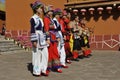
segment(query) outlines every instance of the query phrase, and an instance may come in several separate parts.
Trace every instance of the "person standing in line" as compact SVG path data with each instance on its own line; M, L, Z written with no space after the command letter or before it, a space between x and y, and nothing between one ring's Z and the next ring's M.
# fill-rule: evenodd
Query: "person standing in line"
M62 29L62 27L59 21L60 21L60 16L62 13L61 9L57 8L54 10L54 16L53 20L57 29L58 35L59 33L59 39L61 40L59 40L57 48L58 48L58 52L60 56L60 63L63 68L68 68L68 66L66 64L66 55L64 45L64 39L61 31Z
M75 61L79 61L78 58L78 57L81 53L81 48L80 37L81 33L80 32L80 28L79 17L76 15L75 15L72 22L71 27L72 25L73 38L74 42L73 43L73 60Z
M0 34L5 35L6 28L4 23L2 26L2 33Z
M43 9L43 4L41 2L37 1L35 2L30 4L30 5L32 9L34 14L33 15L30 20L31 28L31 34L32 50L32 60L33 70L33 74L34 76L38 76L42 75L44 76L48 76L48 74L46 70L47 70L48 62L48 48L49 38L46 38L46 37L43 32L43 26L44 26L42 18L40 16L42 15Z
M57 36L56 26L55 25L53 19L53 11L51 7L50 6L46 6L45 10L44 25L44 29L47 35L50 36L50 44L48 48L49 56L48 67L48 71L52 71L51 70L55 71L59 73L62 73L61 66L60 65L59 56L57 48L58 40L59 36Z
M86 26L85 21L86 20L82 20L80 21L81 23L81 27L82 31L81 38L81 45L84 55L84 57L89 58L90 55L91 57L91 52L92 52L90 48L89 39L90 34L94 31L92 30L91 30Z
M66 58L66 62L70 64L71 63L70 59L71 61L72 54L69 42L70 40L70 25L69 27L70 19L71 15L69 14L70 13L65 10L63 10L61 20L60 18L60 22L62 29L62 31L61 29L64 39L64 43L65 43L64 47L65 47Z

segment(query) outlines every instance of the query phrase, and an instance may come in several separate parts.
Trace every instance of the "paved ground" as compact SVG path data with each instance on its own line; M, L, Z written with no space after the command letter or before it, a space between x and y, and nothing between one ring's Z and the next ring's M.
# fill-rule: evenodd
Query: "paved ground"
M93 51L93 56L89 58L82 59L81 58L79 62L74 62L73 60L72 64L68 64L69 68L67 69L63 69L63 73L61 73L51 72L48 77L43 77L45 76L40 77L36 77L32 76L30 69L29 71L30 66L29 66L31 62L31 53L30 51L26 51L22 50L15 53L4 54L0 55L0 80L120 80L120 52L118 51Z

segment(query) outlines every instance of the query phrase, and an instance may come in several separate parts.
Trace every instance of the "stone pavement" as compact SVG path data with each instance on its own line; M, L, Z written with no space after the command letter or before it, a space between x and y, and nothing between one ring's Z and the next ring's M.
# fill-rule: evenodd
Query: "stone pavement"
M93 51L93 56L89 58L80 59L80 61L78 62L72 61L72 64L68 64L69 68L67 69L62 69L63 71L63 73L50 72L49 76L47 77L42 76L40 77L36 77L32 76L32 74L30 70L30 66L29 66L31 62L31 51L27 51L23 50L24 51L17 51L16 53L8 54L1 54L0 57L0 80L120 80L120 52L118 51Z

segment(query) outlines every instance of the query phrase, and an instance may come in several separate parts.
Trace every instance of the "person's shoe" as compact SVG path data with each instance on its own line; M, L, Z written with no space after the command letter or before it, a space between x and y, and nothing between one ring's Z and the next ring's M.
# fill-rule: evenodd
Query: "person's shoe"
M65 65L61 65L62 68L67 68L69 67Z
M69 64L73 63L69 60L65 61Z
M78 57L80 59L84 59L84 56L82 55Z
M46 73L41 73L42 76L48 76L50 74Z
M87 55L90 56L92 56L92 54Z
M41 73L42 76L48 76L50 71L48 70L46 70L46 73Z
M78 63L79 59L75 58L77 59L73 59L73 61L77 61Z
M42 76L40 75L32 74L34 75L33 76L38 77Z
M50 71L51 70L46 70L46 74L47 72L49 75Z
M58 74L59 73L62 73L62 70L61 69L57 69Z
M83 56L86 58L91 58L88 56Z

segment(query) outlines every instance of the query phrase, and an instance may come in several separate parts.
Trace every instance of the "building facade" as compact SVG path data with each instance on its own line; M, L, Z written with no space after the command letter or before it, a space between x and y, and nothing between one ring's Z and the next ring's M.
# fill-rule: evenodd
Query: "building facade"
M119 48L120 42L120 30L119 32L120 26L119 28L120 24L120 0L68 0L66 4L65 2L65 9L70 10L71 10L71 13L75 14L74 10L75 12L75 10L79 11L76 13L81 17L79 18L87 20L87 26L90 27L94 27L94 33L90 38L90 43L92 48L97 49L113 49L117 50Z
M78 13L77 13L80 17L80 19L84 19L88 22L87 23L86 25L92 28L94 28L94 33L90 38L90 40L91 48L96 49L107 49L112 50L112 49L116 50L119 48L120 38L120 30L119 32L120 26L119 28L120 22L120 0L61 0L60 2L55 0L41 0L41 2L42 2L49 5L53 5L55 9L56 8L59 8L63 9L70 10L73 15L76 13L72 12L76 9L78 10ZM30 24L29 22L30 18L32 15L32 11L30 7L30 3L34 2L36 0L6 0L6 26L7 30L28 30L28 32L30 28Z
M31 16L33 15L32 10L30 6L30 3L32 3L36 0L6 0L6 24L7 30L26 30L30 29L30 25L29 21ZM59 7L63 9L64 7L64 3L66 3L66 1L64 0L59 1L61 2L54 0L39 0L42 2L46 5L53 5L55 9L56 8L57 8Z

